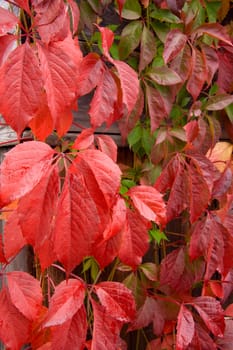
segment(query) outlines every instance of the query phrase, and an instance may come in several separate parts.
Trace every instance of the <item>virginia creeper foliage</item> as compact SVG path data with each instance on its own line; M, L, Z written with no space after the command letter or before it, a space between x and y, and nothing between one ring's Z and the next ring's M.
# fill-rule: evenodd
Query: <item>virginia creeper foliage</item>
M60 350L115 350L136 349L157 350L228 349L233 340L231 295L233 290L233 219L232 146L230 141L233 136L233 54L232 23L228 21L231 11L231 1L189 0L99 0L53 0L7 0L0 3L0 101L1 125L14 129L18 141L5 155L0 168L0 219L3 225L0 240L0 341L10 350ZM133 166L118 163L118 147L110 136L99 134L99 126L108 128L116 124L121 132L122 143L128 144L133 153ZM11 265L23 248L28 246L33 252L35 272L12 271ZM78 125L72 114L79 109L80 98L86 95L91 97L86 126ZM71 143L66 140L66 133L78 127L78 135ZM31 140L25 142L24 131L30 129ZM57 138L56 147L49 142L51 134ZM110 12L114 23L107 21Z

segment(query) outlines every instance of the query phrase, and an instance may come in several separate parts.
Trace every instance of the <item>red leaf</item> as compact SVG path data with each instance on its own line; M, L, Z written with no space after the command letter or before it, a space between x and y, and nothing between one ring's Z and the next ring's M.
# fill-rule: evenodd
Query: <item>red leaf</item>
M137 100L139 93L139 82L137 74L133 69L124 62L122 61L114 60L113 64L114 64L117 70L120 79L121 87L123 98L123 103L127 109L129 115L131 113L137 101Z
M193 33L193 35L201 36L204 34L206 34L223 42L231 46L232 46L232 43L230 38L225 27L218 23L205 23L197 28Z
M192 340L194 333L195 326L193 317L191 311L182 304L178 315L177 330L176 345L176 349L179 350L183 350L187 349Z
M30 16L31 12L29 5L29 1L27 0L14 0L14 3L25 10ZM36 1L38 0L34 0Z
M178 156L175 156L167 165L164 169L154 185L156 189L160 192L164 193L167 189L171 189L167 206L167 220L169 221L177 216L184 210L189 206L189 196L186 195L189 191L189 185L187 177L187 173L183 165Z
M187 44L186 44L183 49L172 61L171 64L171 68L179 75L183 82L185 82L188 78L189 77L193 66L193 62L191 53L191 49L189 45Z
M102 46L104 55L108 58L109 61L113 63L113 59L111 57L109 53L109 51L113 43L114 39L114 34L109 28L105 27L101 27L97 25L96 25L99 30L101 34Z
M189 166L188 169L188 173L190 181L190 219L191 223L195 222L199 217L201 214L207 207L211 196L210 193L206 179L204 175L193 161L191 161Z
M46 316L43 327L47 327L61 325L67 321L71 320L82 306L84 301L85 293L85 288L84 284L80 280L74 279L69 279L62 281L57 287L56 285L55 291L50 301L50 303L47 316Z
M85 184L85 180L82 174L77 172L75 173L66 175L65 181L59 201L56 216L54 227L53 238L54 249L58 260L65 266L67 273L74 269L81 262L85 256L91 255L92 242L95 241L96 237L100 230L100 221L97 208L95 203Z
M68 271L71 271L75 266L81 262L84 257L92 254L92 249L95 249L95 243L101 239L104 231L108 223L109 217L108 217L110 208L115 204L116 196L120 186L120 177L121 173L119 167L108 157L103 153L97 150L87 150L79 153L70 169L65 181L59 203L56 217L54 233L54 244L58 259L63 263ZM66 236L63 235L66 231Z
M159 126L163 119L167 116L167 112L165 104L163 98L158 90L146 84L146 92L148 108L149 113L150 117L151 127L151 131L154 132Z
M87 323L86 312L84 304L74 315L71 319L57 326L51 328L51 332L52 336L50 350L64 350L68 349L83 350L84 348L84 344L86 339L87 327Z
M39 281L37 280L29 274L24 272L13 271L7 273L7 278L9 293L10 298L12 303L18 310L21 313L30 321L34 320L37 316L42 304L42 292Z
M175 289L177 288L179 284L185 268L185 256L183 247L180 248L175 250L170 253L162 260L160 274L160 283L163 285L168 285Z
M222 308L220 302L216 300L217 299L211 297L203 296L204 297L199 297L195 298L192 304L195 309L196 309L206 325L211 332L216 336L223 336L225 327L224 317L224 313Z
M88 148L92 148L94 145L94 129L92 128L88 128L83 130L81 130L83 131L79 134L75 140L74 145L73 143L73 148L79 150L83 150Z
M233 57L232 52L229 52L225 47L221 47L221 48L218 52L218 56L220 64L219 67L217 83L221 90L225 92L232 93L233 89L232 83L232 79L231 79L233 72Z
M8 349L17 350L19 349L28 341L29 337L30 321L24 317L22 313L18 311L18 310L12 303L8 294L7 289L3 288L0 293L0 325L1 323L0 332L0 338L4 344Z
M111 317L111 313L109 314L104 307L100 305L92 299L91 301L93 309L94 315L94 322L93 337L92 341L91 350L112 350L121 349L120 345L121 345L122 341L120 337L120 331L123 323Z
M47 96L45 92L43 92L41 98L39 105L39 108L36 113L33 119L29 122L29 126L31 129L36 138L42 141L46 141L44 140L51 134L55 127L52 115L48 106Z
M218 56L216 52L212 47L205 45L204 44L201 48L203 53L206 64L207 70L207 84L209 85L211 84L215 74L217 71L219 67L219 61Z
M77 69L80 68L76 66L76 62L72 61L70 57L62 47L55 43L52 43L48 46L38 45L38 52L41 64L42 76L44 83L45 88L48 99L48 105L52 115L54 121L56 122L60 115L62 113L68 109L66 108L72 108L74 102L76 98L76 82L74 77L77 75ZM66 45L67 49L69 45Z
M195 333L192 342L189 347L190 350L204 350L202 349L209 350L216 350L217 348L217 347L210 335L197 323L195 323Z
M6 259L3 251L3 247L2 236L3 236L1 232L0 235L0 263L6 263Z
M0 35L2 35L6 34L12 30L18 23L19 21L17 17L11 12L1 7L0 8Z
M202 52L197 49L194 47L192 47L192 58L193 62L191 74L187 83L187 88L188 92L192 95L193 99L196 100L200 93L206 80L207 80L207 69L205 59Z
M113 260L117 255L120 248L121 240L121 236L122 226L123 228L125 223L126 217L126 208L125 201L120 196L111 210L109 220L105 229L103 233L103 240L99 244L95 245L95 249L93 250L93 254L95 258L98 262L101 268L102 269L113 261Z
M105 70L103 74L100 82L99 82L93 98L92 99L90 106L89 114L91 118L91 124L93 128L99 127L105 122L110 125L108 121L114 112L114 106L117 101L117 87L113 78L109 70ZM111 94L108 92L111 91Z
M87 94L97 86L100 80L101 81L102 80L102 76L105 70L105 67L103 62L100 58L96 53L89 53L88 55L84 57L80 64L80 73L78 77L77 88L77 92L79 96L82 96Z
M99 150L104 153L115 162L117 162L117 146L113 139L110 136L106 135L100 135L96 137L96 139L97 145Z
M165 64L166 64L175 58L180 52L184 47L187 41L187 36L180 31L179 29L174 29L170 31L166 37L166 40L164 48L163 56Z
M214 272L217 270L221 272L223 271L224 244L223 237L220 227L216 221L209 214L205 218L197 222L193 229L190 244L189 254L192 260L198 258L196 257L204 256L207 266L205 276L206 280L210 279Z
M55 2L48 2L42 1L39 5L35 7L36 13L35 19L34 19L36 27L42 41L47 44L50 42L55 41L63 40L67 37L70 30L70 19L69 15L68 8L63 1L59 0Z
M7 221L4 226L4 250L7 261L11 258L16 256L19 252L27 243L24 237L23 237L21 229L19 223L17 211L14 211Z
M140 72L145 69L145 68L153 59L156 53L156 43L154 35L152 31L151 31L144 25L141 38L140 55L139 68L139 72Z
M53 251L53 244L51 235L54 222L54 217L57 205L59 189L59 179L57 167L51 167L46 174L34 188L30 193L26 194L19 202L17 212L18 210L19 223L24 237L28 243L32 245L34 250L39 258L42 270L49 266L55 259L55 255Z
M161 335L164 327L165 317L164 313L162 309L157 301L150 297L146 297L146 299L143 305L138 309L137 314L135 319L132 323L130 327L130 330L134 330L146 327L151 323L153 322L153 331L156 336Z
M226 350L230 350L232 349L233 339L233 320L231 319L225 319L225 323L226 325L224 334L223 338L219 338L217 341L217 344L220 349ZM212 349L213 348L209 349L212 350Z
M165 204L163 200L162 195L154 188L150 186L135 186L130 189L127 193L132 200L135 207L143 217L150 221L153 221L160 225L164 226L166 223L166 211Z
M141 263L142 259L149 247L148 243L149 239L148 230L148 222L142 218L136 213L128 209L126 219L125 225L122 230L122 243L118 255L122 262L130 266L134 269Z
M119 321L128 323L128 322L132 321L135 316L135 302L131 291L127 288L121 283L117 282L111 282L105 281L107 282L102 282L95 285L95 290L100 302L105 309L108 314L114 319Z
M16 45L16 37L13 35L2 35L4 36L0 36L0 66L5 63L9 55L14 49Z
M18 134L20 136L22 132L39 109L39 102L41 98L41 93L43 88L40 69L38 60L33 50L28 43L26 43L16 48L9 56L2 69L0 80L0 111L6 121Z
M100 207L105 207L105 202L110 209L114 203L115 204L116 199L116 195L118 192L120 187L120 183L121 171L117 164L114 163L111 158L110 158L102 152L97 150L87 150L84 152L79 152L74 164L75 168L76 166L86 179L86 184L88 191L92 194L94 199L96 203L100 203Z
M35 141L31 141L25 143L19 144L7 153L1 165L0 181L1 185L0 190L0 206L4 206L12 201L21 197L32 190L46 173L51 165L52 158L54 154L54 150L44 143Z
M121 17L123 7L126 1L127 0L117 0L117 4L119 9L119 13Z

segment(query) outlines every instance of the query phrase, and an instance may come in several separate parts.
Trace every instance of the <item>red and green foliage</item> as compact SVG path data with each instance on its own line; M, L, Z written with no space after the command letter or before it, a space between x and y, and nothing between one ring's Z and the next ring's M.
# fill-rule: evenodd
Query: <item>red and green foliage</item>
M19 141L5 156L0 169L0 218L4 223L0 241L1 282L0 301L0 339L9 350L29 349L34 350L124 350L128 348L152 350L168 349L228 349L233 340L231 294L233 290L233 221L232 144L219 141L225 136L229 141L233 134L233 54L232 23L228 21L233 1L189 0L100 0L75 1L13 0L4 2L6 8L0 7L0 112L6 125L15 131ZM127 142L134 155L133 167L117 164L117 146L110 136L96 134L97 128L118 123L123 142ZM78 126L71 113L78 110L79 99L88 93L91 98L86 126L72 143L65 140L67 131ZM8 267L25 246L30 246L34 253L35 273L9 271ZM31 129L31 140L24 143L24 129ZM52 133L58 140L56 147L52 147L48 139ZM106 22L110 12L116 24ZM131 338L138 339L132 345Z

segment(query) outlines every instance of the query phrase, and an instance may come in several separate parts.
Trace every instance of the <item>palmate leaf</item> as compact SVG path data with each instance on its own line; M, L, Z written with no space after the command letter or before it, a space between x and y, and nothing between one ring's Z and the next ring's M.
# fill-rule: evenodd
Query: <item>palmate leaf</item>
M132 21L125 26L122 32L118 48L119 52L119 56L121 60L125 60L138 46L140 42L142 33L143 26L142 21L138 20L136 21Z
M141 215L147 219L147 220L156 222L157 224L162 226L166 224L166 211L165 204L163 200L162 195L154 188L149 186L145 186L141 185L141 186L132 187L127 193L132 200L135 207Z
M48 312L43 323L43 327L47 327L61 325L67 321L71 320L80 309L83 305L84 298L85 294L85 287L83 282L79 280L75 279L69 279L62 281L57 287L56 285L55 291L50 301Z
M86 256L92 255L92 249L95 250L95 243L99 242L103 238L103 234L109 221L110 210L115 203L120 185L120 178L121 172L118 166L106 155L100 151L96 150L88 150L78 153L78 155L70 168L66 177L58 205L53 236L54 238L54 246L57 257L64 265L67 271L71 271Z
M36 113L39 107L38 101L40 101L43 84L38 60L33 50L27 42L26 43L18 47L13 51L11 52L0 73L0 111L7 123L20 135L25 128Z
M37 316L41 307L42 303L42 292L39 281L37 280L29 274L24 272L14 271L12 272L8 272L7 275L8 291L12 304L17 308L19 312L23 314L28 320L33 321Z
M8 348L12 350L17 350L21 348L29 339L30 329L30 322L13 304L6 288L3 288L0 293L0 325L1 323L0 332L0 339L4 344Z
M17 17L11 12L1 7L0 8L0 35L2 35L6 34L10 31L17 25L19 21Z
M36 141L28 141L30 142L19 144L7 153L1 165L0 172L0 206L3 207L16 199L20 198L32 190L46 173L51 166L52 159L54 154L54 150L44 143Z
M83 176L77 172L74 174L67 174L60 198L59 199L52 238L55 252L58 260L64 265L68 273L77 265L82 261L85 256L91 255L92 247L92 242L94 241L101 230L99 214L96 205L87 188Z

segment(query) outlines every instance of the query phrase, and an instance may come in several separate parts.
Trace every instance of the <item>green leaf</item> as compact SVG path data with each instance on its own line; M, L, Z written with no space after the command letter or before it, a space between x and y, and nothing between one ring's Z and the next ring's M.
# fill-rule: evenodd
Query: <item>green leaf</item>
M166 23L154 21L151 24L152 27L155 33L162 43L165 43L167 34L170 32L170 25Z
M142 129L140 125L137 126L129 133L128 138L128 142L130 147L131 147L137 143L141 139L142 135Z
M139 45L142 33L142 22L140 21L133 21L126 25L122 32L119 44L119 56L121 60L125 60L137 47Z
M166 9L157 9L153 11L152 11L150 15L153 18L158 20L162 22L173 23L181 23L181 20L170 11Z
M164 232L154 228L155 229L152 229L149 231L150 237L154 240L159 244L160 244L161 240L165 240L168 241L168 239Z
M170 68L166 66L162 66L164 67L154 67L149 71L147 75L155 82L158 84L163 85L174 85L178 83L181 83L182 81L179 75L174 71Z
M218 12L221 6L221 1L214 1L208 2L210 1L205 1L207 15L209 20L209 22L217 22Z
M140 72L145 69L148 64L150 64L154 57L156 53L156 42L155 37L152 31L150 31L145 25L142 32L141 41L140 59L139 64L139 72Z
M142 138L141 143L142 141L142 146L144 150L147 155L150 155L152 146L153 146L153 139L149 129L147 129L143 128L142 133Z
M225 108L226 114L227 112L228 117L233 124L233 103L232 103L226 107Z
M225 94L220 94L209 98L208 103L207 103L205 108L208 110L212 111L221 110L226 107L232 103L233 103L233 95Z
M121 16L126 19L130 20L134 20L140 18L141 16L141 8L140 4L138 0L126 0L126 1L123 8Z
M136 184L133 180L127 179L123 179L121 183L129 189L132 187L136 186Z

